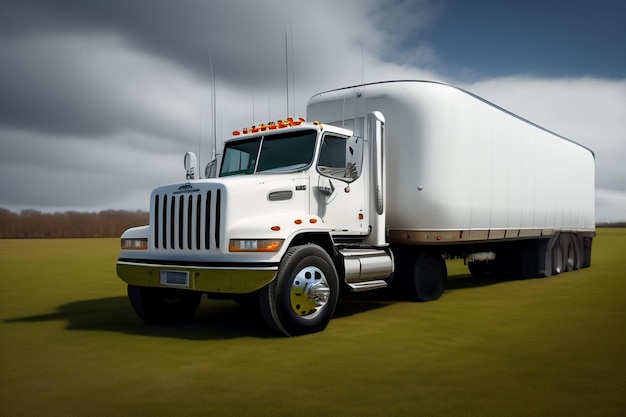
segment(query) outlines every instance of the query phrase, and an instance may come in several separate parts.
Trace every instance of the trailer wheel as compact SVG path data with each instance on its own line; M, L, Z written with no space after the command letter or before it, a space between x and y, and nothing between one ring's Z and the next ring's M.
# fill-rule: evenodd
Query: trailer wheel
M437 253L424 252L420 254L414 262L411 270L409 270L408 282L411 295L418 301L423 302L432 301L440 298L444 290L447 277L447 269L444 259Z
M129 285L127 291L130 302L137 315L147 323L152 324L177 323L191 320L197 311L203 293L186 290L163 288L144 287Z
M560 242L553 247L552 252L552 275L557 275L564 272L563 251Z
M568 272L572 271L576 269L577 269L577 253L576 248L573 242L571 241L570 241L567 247L565 262L565 271Z
M276 332L289 336L293 336L319 332L326 328L333 314L337 302L339 286L337 273L331 258L323 249L316 245L309 244L289 249L280 264L276 278L267 286L261 290L259 299L262 314L269 327Z

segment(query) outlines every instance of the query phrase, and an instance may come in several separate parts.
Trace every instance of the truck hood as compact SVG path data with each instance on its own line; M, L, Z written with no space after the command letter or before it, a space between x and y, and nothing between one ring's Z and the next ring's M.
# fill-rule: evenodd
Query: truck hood
M282 230L279 234L288 233L289 227L279 227L295 216L307 216L309 212L309 178L304 174L298 173L289 175L253 175L197 180L163 186L154 190L151 196L150 223L148 235L148 254L141 255L162 259L174 259L192 261L202 258L206 261L208 256L212 261L221 262L230 261L233 254L228 253L229 239L250 239L281 238L271 228L277 226Z

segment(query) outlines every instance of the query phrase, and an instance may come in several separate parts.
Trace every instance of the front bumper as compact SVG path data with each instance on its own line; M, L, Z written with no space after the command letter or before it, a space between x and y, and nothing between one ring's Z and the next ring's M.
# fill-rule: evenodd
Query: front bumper
M117 275L129 285L151 287L178 288L211 293L240 294L250 293L262 288L271 282L274 278L278 269L277 265L248 267L215 266L177 265L138 262L122 260L117 261ZM171 282L162 278L170 275L179 275L185 278Z

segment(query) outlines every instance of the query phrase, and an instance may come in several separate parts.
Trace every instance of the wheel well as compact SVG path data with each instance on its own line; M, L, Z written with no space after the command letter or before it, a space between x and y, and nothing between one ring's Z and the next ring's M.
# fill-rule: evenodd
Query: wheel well
M314 244L320 247L329 254L335 266L337 272L340 278L340 282L343 282L344 268L334 244L331 236L326 233L304 233L297 236L290 242L289 247L291 247L309 244Z
M296 236L291 242L289 247L298 246L308 244L315 244L323 248L332 257L335 251L334 249L334 245L331 238L328 234L322 233L307 233Z

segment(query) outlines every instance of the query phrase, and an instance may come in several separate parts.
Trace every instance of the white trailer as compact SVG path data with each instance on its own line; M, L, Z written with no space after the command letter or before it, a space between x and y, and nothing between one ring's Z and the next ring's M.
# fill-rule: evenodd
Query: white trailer
M257 302L268 325L280 334L295 335L323 330L331 319L340 290L359 291L381 288L392 284L417 301L437 300L443 292L447 273L444 258L463 257L474 275L546 276L590 266L592 240L595 234L594 205L594 157L591 150L529 122L467 92L445 84L422 81L396 81L360 85L317 94L308 101L307 122L289 120L243 129L225 143L219 177L199 179L193 157L186 161L188 182L160 187L151 194L151 225L127 230L122 237L122 250L117 265L118 275L127 283L132 306L145 321L157 322L187 319L195 313L202 294Z

